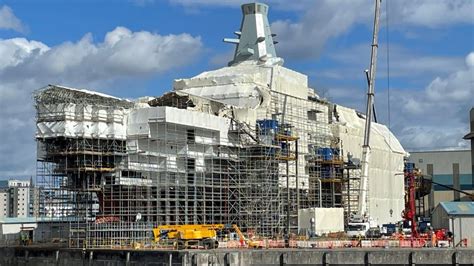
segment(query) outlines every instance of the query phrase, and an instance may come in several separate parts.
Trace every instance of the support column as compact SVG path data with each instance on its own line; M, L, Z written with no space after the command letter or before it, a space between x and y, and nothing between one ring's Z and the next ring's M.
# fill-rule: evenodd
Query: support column
M460 184L459 164L460 163L453 163L453 188L460 190L461 189ZM454 196L453 199L455 201L460 201L460 192L458 191L453 191Z
M471 139L471 159L472 169L471 173L472 179L472 187L471 187L474 191L474 135L474 108L471 108L470 115L470 121Z
M428 200L428 204L429 208L428 209L428 213L431 213L435 206L434 205L434 195L435 191L434 188L434 184L432 184L431 187L431 189ZM433 164L427 164L427 174L432 177L432 181L436 181L434 180L433 171Z
M470 140L471 142L471 161L472 167L471 174L472 178L471 189L473 189L474 191L474 108L471 108L470 113L470 133L464 136L465 141L466 140Z

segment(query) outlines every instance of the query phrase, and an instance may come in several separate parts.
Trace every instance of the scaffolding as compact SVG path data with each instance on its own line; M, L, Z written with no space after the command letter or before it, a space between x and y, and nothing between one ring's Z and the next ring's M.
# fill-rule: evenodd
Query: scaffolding
M360 184L360 165L356 165L350 161L344 163L343 176L343 181L341 191L342 189L342 206L344 209L344 219L346 226L350 222L351 216L357 209L358 205L359 194Z
M298 210L302 208L342 206L342 190L343 172L342 151L330 133L331 107L327 102L315 98L303 99L277 92L271 90L271 104L253 125L228 117L221 117L193 110L196 105L191 97L184 94L168 93L139 107L128 101L88 91L55 86L49 86L35 93L38 130L37 183L40 188L40 216L56 218L69 223L69 246L78 248L87 247L114 247L132 246L137 243L152 245L150 231L155 226L165 224L238 224L242 230L264 237L279 237L287 233L298 233ZM319 151L328 149L338 154L325 158ZM205 126L203 121L212 121Z
M140 204L136 201L126 197L126 193L116 193L116 187L109 185L113 183L113 174L124 170L123 161L126 155L126 142L124 136L117 136L113 126L123 126L123 120L124 110L131 108L133 103L113 97L83 90L49 85L35 93L37 116L37 169L36 182L39 189L39 216L47 218L52 222L69 222L70 242L72 247L83 247L87 238L87 223L93 221L100 216L113 215L126 205L141 208ZM131 217L122 217L127 221ZM140 190L138 194L144 193Z
M331 133L330 125L333 121L333 106L327 102L315 97L304 99L285 94L272 91L272 107L267 115L280 121L283 126L281 134L286 135L288 131L298 139L293 139L294 143L289 145L298 160L286 161L280 169L280 176L285 177L287 172L289 176L290 199L282 202L289 202L291 223L290 232L297 233L298 209L321 207L342 207L343 202L342 195L342 187L344 182L343 173L344 169L342 144ZM281 181L283 190L288 186L284 177ZM330 155L324 155L323 151L329 151Z

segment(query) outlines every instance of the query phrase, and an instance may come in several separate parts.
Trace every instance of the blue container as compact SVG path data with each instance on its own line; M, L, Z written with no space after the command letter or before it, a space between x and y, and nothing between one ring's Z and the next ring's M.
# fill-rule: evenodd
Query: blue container
M261 132L267 134L265 133L273 132L273 133L277 132L278 126L278 122L277 120L265 119L263 120L257 120L257 126Z
M410 173L414 171L415 165L414 163L407 163L409 162L405 163L405 172L409 172Z
M322 158L323 160L328 161L333 159L333 150L330 148L319 148L317 152Z
M316 150L316 154L322 157L323 155L323 148L319 148Z

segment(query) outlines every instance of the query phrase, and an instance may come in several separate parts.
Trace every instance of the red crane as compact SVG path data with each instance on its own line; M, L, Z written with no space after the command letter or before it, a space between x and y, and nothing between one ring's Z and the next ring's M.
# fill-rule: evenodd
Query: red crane
M414 163L405 163L405 167L404 172L406 192L405 197L405 209L402 213L404 220L409 222L411 229L411 234L412 238L418 238L419 234L417 229L416 216L415 200L416 200L415 196L416 188L416 180L415 167Z

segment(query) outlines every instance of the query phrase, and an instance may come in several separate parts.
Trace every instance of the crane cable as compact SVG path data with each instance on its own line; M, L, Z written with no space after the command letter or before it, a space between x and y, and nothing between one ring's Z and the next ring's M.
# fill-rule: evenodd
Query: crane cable
M391 129L391 119L390 92L390 56L389 30L389 7L388 2L390 1L385 1L386 5L386 37L387 47L386 51L387 61L387 95L388 121L388 128Z

